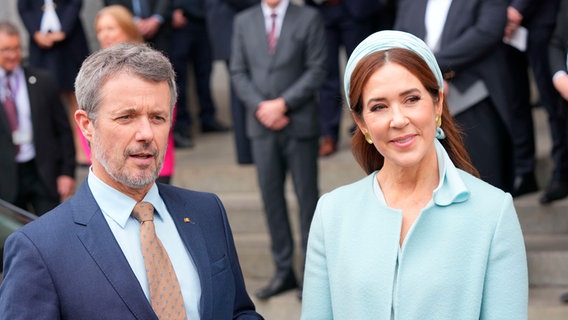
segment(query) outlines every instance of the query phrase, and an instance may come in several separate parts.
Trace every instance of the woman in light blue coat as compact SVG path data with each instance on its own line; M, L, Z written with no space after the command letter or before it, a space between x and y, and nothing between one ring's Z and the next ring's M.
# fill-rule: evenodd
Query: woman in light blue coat
M511 196L479 179L462 144L460 134L454 125L445 100L442 75L433 55L423 41L407 33L396 31L381 31L370 36L355 49L347 64L345 74L345 92L358 129L353 137L352 146L355 158L369 175L358 182L338 188L320 198L310 230L304 279L302 319L396 319L405 320L428 319L454 320L481 319L527 320L528 294L527 265L523 237Z

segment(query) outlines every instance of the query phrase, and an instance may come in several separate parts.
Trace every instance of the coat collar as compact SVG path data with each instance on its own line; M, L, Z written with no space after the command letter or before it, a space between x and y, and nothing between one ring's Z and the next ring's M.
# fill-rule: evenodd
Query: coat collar
M470 192L463 181L460 175L459 169L457 169L449 157L449 156L438 139L435 139L435 146L437 154L440 179L440 183L433 193L433 199L435 204L439 206L447 206L452 204L466 201L470 197Z

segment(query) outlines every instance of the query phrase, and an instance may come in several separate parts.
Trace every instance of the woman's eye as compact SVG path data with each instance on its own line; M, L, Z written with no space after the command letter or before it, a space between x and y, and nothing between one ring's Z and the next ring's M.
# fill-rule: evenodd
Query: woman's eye
M420 96L409 96L407 100L407 102L412 103L419 101L421 99Z
M382 104L375 104L377 105L373 105L370 107L370 111L372 112L377 111L379 111L386 108L386 105Z

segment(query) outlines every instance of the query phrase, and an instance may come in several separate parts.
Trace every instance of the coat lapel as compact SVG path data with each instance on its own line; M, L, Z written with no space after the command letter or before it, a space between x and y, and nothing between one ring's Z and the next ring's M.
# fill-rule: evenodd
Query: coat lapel
M213 306L212 301L214 301L211 278L211 269L210 260L206 245L204 236L195 213L201 211L194 202L188 201L187 197L180 197L178 194L164 188L160 188L160 193L174 222L182 240L196 266L200 281L201 289L201 293L200 310L202 319L208 319L212 317L213 313Z
M157 319L139 283L123 253L115 239L100 209L92 195L88 187L88 183L86 180L78 191L76 196L70 200L72 206L74 221L77 227L77 236L117 293L137 319Z

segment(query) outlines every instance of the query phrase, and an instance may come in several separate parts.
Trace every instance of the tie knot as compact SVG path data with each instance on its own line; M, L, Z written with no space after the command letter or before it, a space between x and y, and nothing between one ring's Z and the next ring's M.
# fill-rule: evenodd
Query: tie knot
M153 220L154 208L152 204L148 202L142 201L136 204L132 212L132 216L141 223L147 221L151 221Z
M270 17L274 20L275 18L276 20L277 14L276 13L271 13Z

